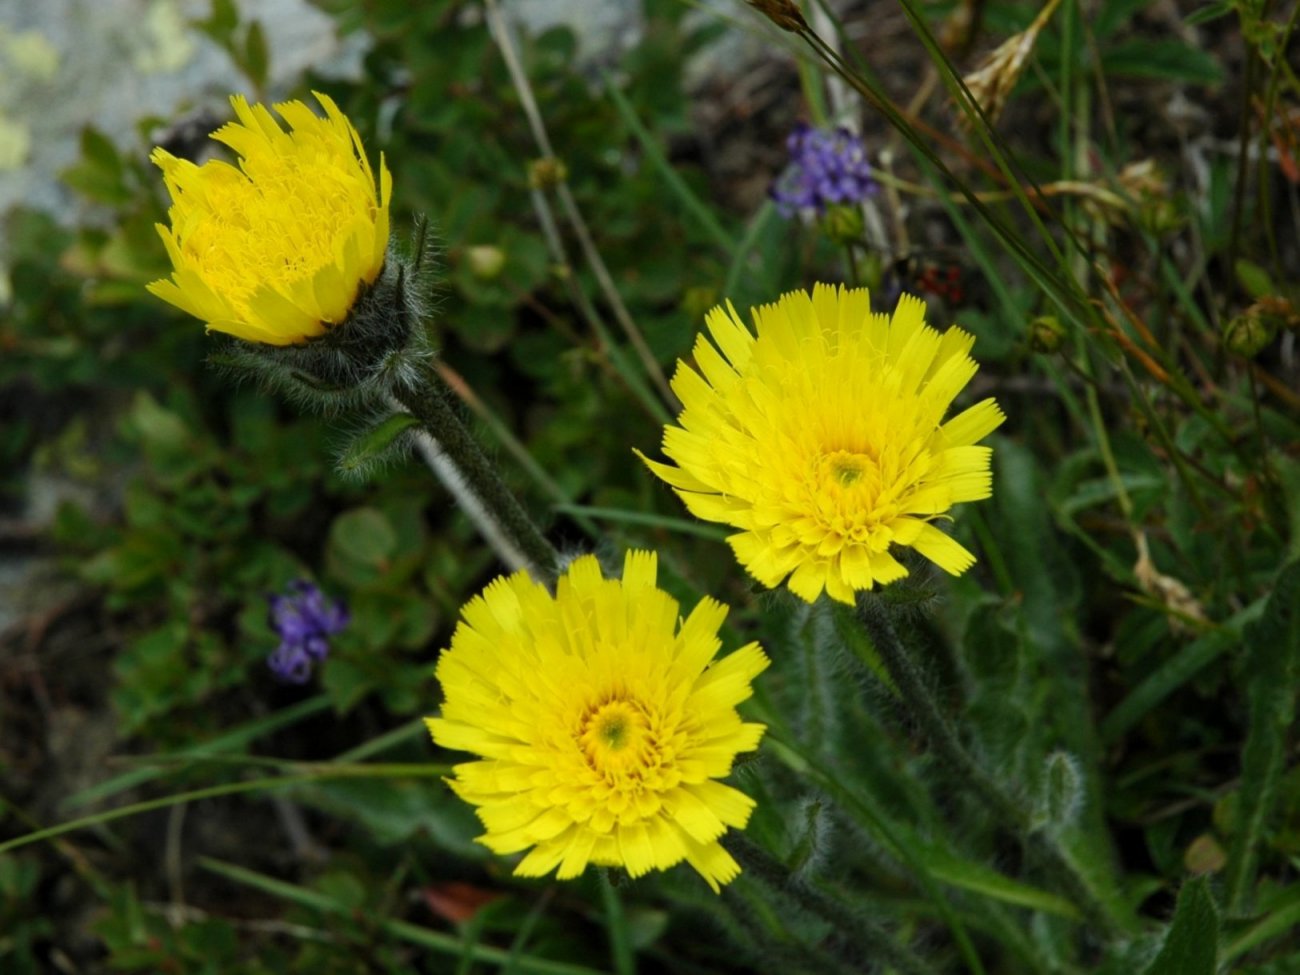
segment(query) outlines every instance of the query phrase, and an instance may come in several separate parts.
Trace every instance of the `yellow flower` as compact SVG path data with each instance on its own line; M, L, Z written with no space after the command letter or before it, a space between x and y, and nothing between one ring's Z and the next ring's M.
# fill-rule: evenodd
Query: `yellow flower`
M239 167L215 159L200 166L157 148L150 157L162 170L172 201L168 226L157 225L175 270L171 278L150 283L148 291L206 322L208 327L248 340L280 346L303 342L344 321L363 287L374 282L383 267L388 240L391 178L381 155L378 187L356 130L328 96L315 93L327 116L323 120L299 100L275 106L291 131L285 132L264 105L251 105L238 94L231 99L238 121L225 125L212 136L239 154Z
M740 563L763 584L773 588L788 578L789 589L810 603L825 589L833 599L852 604L855 592L907 576L890 547L909 546L948 572L959 575L975 561L973 555L932 523L957 503L991 495L990 448L974 445L1005 419L995 401L986 399L943 424L944 413L978 368L968 354L974 337L955 327L942 334L924 325L924 302L903 294L892 316L870 312L868 292L817 285L812 294L793 292L755 311L756 337L729 306L712 310L706 321L716 347L700 335L693 352L696 369L681 362L671 385L685 406L676 426L666 426L662 449L677 467L642 458L654 473L672 486L695 516L741 529L728 539Z
M756 749L765 726L741 721L735 706L752 694L750 682L769 662L755 642L714 662L726 607L706 596L683 622L676 601L656 587L657 559L653 552L628 552L621 581L604 579L594 556L577 558L558 582L555 596L522 572L497 580L462 609L463 617L436 668L445 698L441 717L426 720L437 745L478 754L483 760L456 765L450 786L476 810L487 832L477 840L499 855L529 850L514 871L519 876L541 876L555 869L558 879L576 878L589 864L624 867L634 877L687 860L716 891L738 874L740 868L718 841L728 827L744 828L754 804L748 796L716 780L729 774L737 753Z

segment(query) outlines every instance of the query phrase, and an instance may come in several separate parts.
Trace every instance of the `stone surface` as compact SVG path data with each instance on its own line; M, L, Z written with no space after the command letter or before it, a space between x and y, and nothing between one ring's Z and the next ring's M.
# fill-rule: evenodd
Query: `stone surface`
M77 160L81 127L92 123L124 146L139 147L134 124L145 116L171 117L197 105L219 105L231 91L249 92L249 84L217 45L188 23L209 15L208 0L0 0L0 169L0 214L21 203L52 211L68 221L82 215L82 203L57 181L58 172ZM261 21L271 53L269 86L273 95L291 85L305 67L355 71L359 43L340 44L331 19L304 0L241 0L243 18Z

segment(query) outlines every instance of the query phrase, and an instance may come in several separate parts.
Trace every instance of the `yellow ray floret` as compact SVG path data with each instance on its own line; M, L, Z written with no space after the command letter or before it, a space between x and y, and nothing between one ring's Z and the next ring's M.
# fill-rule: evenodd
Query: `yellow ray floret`
M675 465L642 458L654 474L672 486L693 515L740 529L728 539L740 563L765 586L786 585L809 603L823 593L852 604L856 592L905 577L908 570L894 557L899 547L910 547L954 575L967 570L975 557L932 523L958 503L991 495L990 448L975 445L1005 420L995 400L985 399L944 423L944 414L978 369L969 354L974 338L957 327L940 333L924 324L924 303L904 294L892 315L871 313L868 292L817 284L812 293L793 292L755 311L756 335L747 328L730 305L712 310L706 321L711 340L699 335L693 353L694 367L681 362L671 385L684 406L676 425L665 427L663 452Z
M624 867L633 877L688 861L716 891L736 876L740 868L718 841L728 828L744 828L755 803L741 792L718 781L730 773L736 754L757 748L764 726L742 721L735 706L751 695L751 682L769 663L758 644L750 644L716 661L725 606L706 598L682 621L677 603L656 586L657 560L653 552L629 552L621 580L605 579L594 556L577 559L560 579L554 596L523 572L497 580L464 608L450 648L441 655L436 672L445 696L441 717L426 720L436 744L477 754L481 759L455 766L450 786L475 809L487 832L478 841L500 855L527 851L515 869L519 876L577 877L589 864Z
M363 286L373 283L383 267L388 243L391 178L381 156L378 184L354 127L327 95L314 93L327 115L322 119L298 100L274 106L290 130L285 132L266 107L232 96L236 119L212 135L238 154L238 167L217 159L198 165L157 148L150 157L161 170L172 201L168 225L157 225L174 269L171 278L150 283L148 291L205 322L208 327L247 340L282 346L302 342L345 320Z

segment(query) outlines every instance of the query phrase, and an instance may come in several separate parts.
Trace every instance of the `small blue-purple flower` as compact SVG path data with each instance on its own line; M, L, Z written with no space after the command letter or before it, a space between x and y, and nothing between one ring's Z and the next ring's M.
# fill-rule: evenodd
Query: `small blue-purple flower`
M312 664L323 660L330 649L326 638L341 631L349 621L349 614L341 601L329 601L315 584L302 579L289 583L287 595L268 595L269 613L268 622L280 638L280 643L267 659L268 665L277 678L290 683L304 684L310 676Z
M840 127L832 130L818 129L800 122L788 137L787 144L791 159L790 165L772 186L770 194L782 214L789 217L800 211L812 210L821 215L829 205L858 203L877 189L862 140L846 128Z

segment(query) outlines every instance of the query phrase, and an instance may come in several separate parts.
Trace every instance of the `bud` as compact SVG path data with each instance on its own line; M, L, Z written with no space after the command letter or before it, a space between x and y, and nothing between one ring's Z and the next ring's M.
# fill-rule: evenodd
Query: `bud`
M807 24L797 5L791 0L747 0L751 7L764 15L780 29L796 33L807 31Z
M506 261L506 254L501 248L491 245L477 245L466 248L465 255L468 268L473 276L481 280L489 281L498 277L504 268Z
M1228 323L1224 331L1224 343L1227 349L1237 355L1251 359L1265 349L1272 341L1276 334L1278 326L1276 318L1265 313L1257 302L1232 318Z
M1117 174L1117 182L1126 195L1137 198L1156 197L1166 196L1169 191L1168 179L1161 167L1153 158L1127 163Z
M1065 328L1055 315L1042 315L1031 321L1028 332L1028 342L1032 351L1044 354L1052 354L1058 351L1063 344L1067 333Z
M1172 233L1182 227L1186 221L1184 208L1180 207L1174 200L1167 197L1147 199L1140 207L1138 217L1141 226L1157 237Z
M828 207L820 221L820 227L829 239L837 244L845 245L861 240L864 232L864 222L861 210L856 206L840 204Z
M1183 859L1184 867L1193 876L1215 873L1223 869L1227 863L1227 853L1211 832L1198 835L1186 848Z
M1009 38L987 57L978 69L963 77L963 83L984 114L990 126L994 125L1000 116L1010 94L1015 87L1036 44L1039 35L1059 5L1060 0L1049 0L1029 27L1024 31ZM969 124L969 118L963 114L961 120L963 124Z
M543 157L529 162L528 171L528 180L530 188L543 190L552 188L567 180L567 168L563 161L555 157Z
M1041 789L1034 818L1035 827L1041 829L1056 830L1069 825L1077 818L1083 799L1083 779L1077 760L1066 752L1057 751L1049 755L1043 767Z
M799 831L795 838L794 847L787 861L791 874L795 876L812 877L825 868L829 857L832 821L820 799L804 799L798 811Z
M209 331L228 334L227 346L210 359L227 370L251 375L323 410L385 401L400 385L411 383L429 352L422 320L425 288L420 276L426 253L427 224L419 223L412 253L407 257L390 245L389 203L392 181L382 155L377 170L367 159L355 127L329 97L317 93L324 119L300 101L275 105L280 121L263 105L232 96L236 119L212 135L239 156L238 167L213 159L199 166L157 147L152 154L170 194L169 225L158 224L174 273L148 285L149 292L205 322Z

